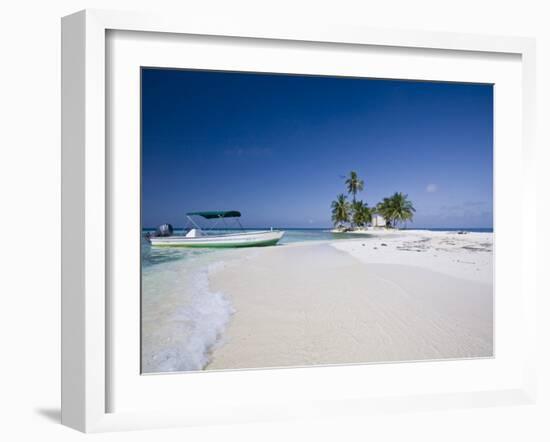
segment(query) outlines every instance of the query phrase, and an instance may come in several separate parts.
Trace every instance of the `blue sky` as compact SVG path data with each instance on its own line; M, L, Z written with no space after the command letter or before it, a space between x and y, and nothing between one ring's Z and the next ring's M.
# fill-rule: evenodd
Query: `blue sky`
M147 227L167 222L177 226L185 225L185 213L189 211L236 209L242 212L241 222L247 227L330 227L330 204L336 195L345 191L344 176L354 169L365 182L365 190L357 196L371 206L396 191L407 193L417 210L412 227L492 227L493 159L493 85L239 73L156 69L142 69L142 224Z

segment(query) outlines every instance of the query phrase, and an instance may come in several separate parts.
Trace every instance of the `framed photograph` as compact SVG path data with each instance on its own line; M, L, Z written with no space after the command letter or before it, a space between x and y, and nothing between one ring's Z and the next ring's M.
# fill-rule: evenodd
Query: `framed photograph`
M534 152L534 40L521 38L307 26L296 28L258 23L225 23L105 11L85 11L63 18L62 297L62 422L85 432L378 412L531 403L535 395L534 356L536 298L533 259L536 243L529 221L533 218L535 187L531 170Z

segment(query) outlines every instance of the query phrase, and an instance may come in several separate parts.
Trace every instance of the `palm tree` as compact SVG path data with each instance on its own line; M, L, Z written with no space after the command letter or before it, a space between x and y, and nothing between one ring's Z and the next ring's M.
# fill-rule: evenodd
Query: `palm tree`
M371 211L368 207L368 205L363 203L363 201L356 201L351 203L352 220L352 224L361 227L365 226L367 223L372 221L372 215Z
M377 204L374 210L374 213L381 215L385 220L386 224L386 228L387 228L391 227L392 223L390 218L391 214L390 199L385 197L382 201Z
M355 203L356 199L356 194L364 189L364 181L359 179L358 175L355 171L351 171L348 178L346 179L345 183L347 187L347 191L353 195L352 202Z
M336 199L331 203L332 213L332 220L335 226L341 226L345 223L349 222L350 218L350 204L347 200L347 196L343 194L339 194Z
M412 220L414 212L416 211L407 195L400 192L397 192L388 198L384 198L382 202L377 205L377 212L381 214L386 220L387 224L388 224L395 228L398 222L405 222L409 220Z

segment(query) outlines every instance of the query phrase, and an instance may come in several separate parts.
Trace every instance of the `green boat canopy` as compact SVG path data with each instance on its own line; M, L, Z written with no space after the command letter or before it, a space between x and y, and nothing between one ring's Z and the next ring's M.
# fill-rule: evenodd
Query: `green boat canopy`
M241 213L238 211L206 211L204 212L190 212L185 215L190 216L200 216L207 219L228 218L237 217L241 217Z

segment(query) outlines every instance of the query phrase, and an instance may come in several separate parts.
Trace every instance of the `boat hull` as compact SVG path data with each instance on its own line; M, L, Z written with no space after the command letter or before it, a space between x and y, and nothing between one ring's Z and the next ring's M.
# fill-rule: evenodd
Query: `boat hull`
M259 247L275 245L284 235L284 231L267 231L263 232L249 232L236 234L204 236L191 238L183 236L155 237L150 238L151 245L155 247L176 247L199 248L228 248L251 247Z

